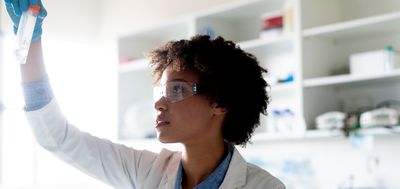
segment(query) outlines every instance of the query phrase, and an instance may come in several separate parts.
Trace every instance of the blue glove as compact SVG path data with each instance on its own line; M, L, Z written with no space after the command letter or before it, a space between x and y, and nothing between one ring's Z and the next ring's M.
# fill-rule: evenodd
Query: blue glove
M28 9L29 5L40 5L40 10L36 23L33 34L32 41L35 41L41 38L42 32L42 26L44 18L47 16L47 12L43 6L41 0L5 0L5 3L7 11L10 17L13 22L14 33L16 34L18 30L18 27L22 12L26 12Z

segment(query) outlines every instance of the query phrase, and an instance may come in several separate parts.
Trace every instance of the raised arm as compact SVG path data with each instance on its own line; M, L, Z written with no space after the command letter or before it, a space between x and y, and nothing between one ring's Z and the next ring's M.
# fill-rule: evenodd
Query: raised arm
M42 48L41 41L39 38L37 41L32 42L29 51L27 59L26 64L21 64L21 75L22 81L23 83L27 83L39 81L44 80L46 77L46 71L44 63Z
M44 63L41 41L42 27L42 22L47 13L40 0L5 0L7 11L14 24L14 32L17 33L19 20L23 11L26 11L29 4L33 4L40 5L43 12L40 13L36 24L32 41L27 58L26 63L21 65L21 74L23 85L26 106L25 107L27 118L32 128L35 137L40 145L61 159L85 173L113 186L120 189L144 188L143 185L147 179L151 169L158 155L152 152L135 150L122 145L119 145L107 140L98 138L81 131L69 123L62 113L56 101L53 97L52 91L47 76ZM166 159L170 159L169 156L162 156ZM159 184L155 182L155 187Z
M40 11L37 17L36 23L33 34L32 38L32 42L30 48L27 59L26 64L21 64L21 75L23 83L27 83L34 82L42 80L46 77L46 73L43 58L43 54L41 45L42 25L43 21L47 14L46 10L43 6L41 0L5 0L6 9L10 17L13 22L13 27L15 35L18 30L19 23L22 13L27 11L30 5L35 6L40 6Z

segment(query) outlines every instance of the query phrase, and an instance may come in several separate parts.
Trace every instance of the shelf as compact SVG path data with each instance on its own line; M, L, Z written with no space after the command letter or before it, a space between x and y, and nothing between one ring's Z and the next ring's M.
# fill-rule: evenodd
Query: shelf
M135 71L143 70L148 69L150 68L149 61L146 59L140 59L138 60L130 61L130 62L118 65L118 69L120 73L125 73Z
M400 134L400 125L396 125L398 126L393 126L389 128L372 128L362 129L355 131L355 133L363 135L371 135L378 136L383 135Z
M272 84L271 87L271 92L273 93L277 93L290 91L295 89L295 85L294 82L289 82L291 83L286 83Z
M255 16L259 17L262 16L258 13L262 13L266 11L272 11L276 10L276 8L280 7L281 2L278 0L269 1L259 0L247 0L245 1L236 1L218 6L202 11L195 13L195 16L199 18L212 17L219 19L223 19L236 20Z
M293 141L309 139L344 139L346 138L342 130L309 130L303 133L257 133L253 136L252 141L258 143L258 142L277 141ZM361 135L380 136L387 136L400 134L400 124L399 126L395 126L390 129L386 128L374 128L362 129L354 132Z
M269 12L274 12L282 9L283 2L279 0L244 0L242 1L236 1L220 6L219 6L194 14L195 22L195 29L196 33L204 34L205 33L210 33L215 36L220 35L227 39L237 42L255 39L260 36L260 30L262 26L262 15Z
M252 141L254 142L275 141L289 141L293 140L314 139L335 138L344 138L344 135L342 131L338 130L310 130L303 133L257 133L253 136Z
M144 30L138 31L130 35L123 35L118 38L118 57L121 59L140 59L145 57L144 54L155 48L164 44L167 42L172 40L187 39L190 35L189 31L190 31L188 19L178 19L169 22L167 21L161 25L155 26L151 28L147 28Z
M312 37L322 37L336 39L341 39L343 40L348 39L352 39L362 37L381 35L387 33L392 32L392 33L400 31L400 12L395 12L376 16L354 20L345 22L307 29L303 31L303 37L309 38Z
M252 142L259 143L257 142L276 141L288 141L310 139L344 139L345 137L343 131L339 130L309 130L303 133L255 133L252 138ZM357 131L356 130L357 134L377 136L384 136L396 134L400 134L400 125L398 126L392 127L392 129L384 128L374 128L364 129ZM150 139L141 139L121 140L121 143L128 145L137 146L155 146L153 145L159 146L166 145L160 143L155 137ZM180 146L175 144L169 144L166 146L176 148L180 148Z
M240 42L237 44L243 49L249 49L256 48L264 46L278 46L280 45L285 46L292 43L293 41L293 37L291 36L285 36L283 35L278 37L270 39L262 38Z
M386 73L371 75L347 75L333 76L310 79L308 79L304 80L303 85L305 88L324 86L335 85L339 85L351 83L358 83L374 81L389 81L395 79L399 79L400 77L400 69L397 70L391 71Z

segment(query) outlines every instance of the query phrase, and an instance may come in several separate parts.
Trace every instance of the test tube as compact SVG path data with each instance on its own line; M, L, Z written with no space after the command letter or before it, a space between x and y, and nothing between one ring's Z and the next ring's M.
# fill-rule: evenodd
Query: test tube
M37 18L38 15L40 10L40 6L39 5L35 6L30 5L28 9L28 11L22 13L19 24L17 34L17 46L15 52L16 57L17 61L21 64L25 64L29 50Z

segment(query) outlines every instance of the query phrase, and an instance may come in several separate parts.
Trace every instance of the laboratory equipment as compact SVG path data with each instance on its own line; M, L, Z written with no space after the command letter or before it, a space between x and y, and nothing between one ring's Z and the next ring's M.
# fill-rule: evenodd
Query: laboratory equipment
M336 111L330 111L332 112L327 112L317 117L315 121L316 123L316 127L319 129L342 129L344 126L344 121L346 117L346 114L342 112Z
M34 30L37 18L38 15L40 10L40 6L39 5L35 6L30 5L28 9L28 11L22 13L18 27L17 36L17 46L15 51L15 55L17 59L17 61L21 64L25 64L28 55L29 49L31 43Z
M361 127L366 128L370 127L385 126L391 126L399 124L399 114L396 110L391 108L384 107L382 108L374 109L374 110L362 113L360 117L360 121Z

